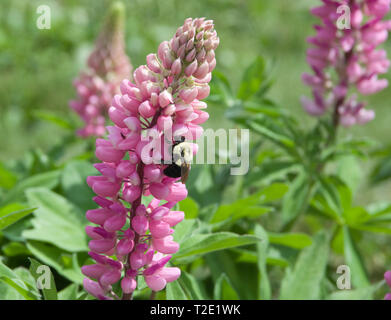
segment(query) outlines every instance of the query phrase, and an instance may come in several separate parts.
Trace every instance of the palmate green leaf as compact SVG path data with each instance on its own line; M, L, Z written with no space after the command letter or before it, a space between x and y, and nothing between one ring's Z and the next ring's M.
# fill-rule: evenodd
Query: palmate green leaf
M87 245L87 237L84 229L87 223L82 212L61 196L49 190L41 188L31 189L26 193L30 204L38 207L34 214L32 222L34 228L23 232L24 238L47 242L65 250L72 252L84 251L88 250Z
M275 244L281 245L289 247L296 249L301 249L311 245L312 241L311 237L306 234L302 233L276 233L268 232L268 238L270 243Z
M257 57L253 63L245 70L238 92L237 97L242 100L248 100L260 90L262 85L265 80L265 66L266 68L265 60L261 57Z
M257 237L249 235L239 235L234 233L228 232L218 232L220 233L204 234L197 234L187 239L182 243L178 252L173 258L176 263L188 257L204 254L215 251L247 245L256 243L262 240Z
M15 211L12 211L16 208L20 208L20 204L11 204L0 209L0 230L4 229L25 217L33 212L33 211L37 209L33 207L28 207L24 206L24 209L20 209Z
M49 278L50 280L49 284L43 283L43 287L42 289L43 295L45 300L57 300L57 291L55 281L52 273L49 268L50 276ZM30 272L36 281L43 275L42 272L38 272L41 265L39 262L32 258L29 258L30 262ZM49 285L49 288L46 288L47 285ZM46 277L45 275L45 279L47 279Z
M1 205L3 205L20 200L24 200L24 192L31 188L40 187L44 187L48 189L52 189L58 185L61 171L56 169L55 171L51 171L35 175L25 179L18 183L6 194L4 198L1 202Z
M357 289L345 290L340 290L332 293L328 296L325 298L328 300L372 300L374 293L385 283L382 281L379 282L370 286Z
M65 265L62 256L67 253L60 249L48 244L36 241L27 241L27 247L35 257L47 265L54 268L57 272L66 278L73 282L78 284L82 284L84 278L81 272L80 267L77 262L77 257L75 253L73 254L72 259L72 265Z
M261 225L257 224L255 227L254 232L255 235L264 240L264 241L257 242L257 264L259 272L259 284L258 299L267 300L271 299L272 293L266 265L267 263L267 252L269 244L269 240L268 235Z
M99 175L98 171L88 162L84 161L72 161L67 164L62 172L61 177L61 184L65 194L66 198L84 211L95 208L96 206L92 199L94 194L90 187L87 185L86 180L88 176Z
M306 299L311 300L320 298L321 289L320 291L321 282L325 276L329 248L328 243L328 238L325 233L320 233L314 236L312 245L304 249L300 254L293 270L292 271L288 269L286 274L282 282L280 294L280 299L291 299L295 300Z
M239 300L239 297L235 290L232 286L228 278L225 274L226 273L222 273L220 277L218 279L215 285L214 290L214 299L217 300Z
M168 283L166 287L166 300L189 300L188 296L186 295L179 282L178 281L174 281L169 283Z
M368 279L364 264L356 247L352 238L349 228L347 226L343 226L344 250L344 254L346 263L349 267L351 271L352 283L355 288L362 288L367 287L371 284Z
M282 206L282 220L284 224L287 224L294 220L306 207L310 192L310 182L308 176L304 170L302 170L291 184L288 191L285 195L283 199Z

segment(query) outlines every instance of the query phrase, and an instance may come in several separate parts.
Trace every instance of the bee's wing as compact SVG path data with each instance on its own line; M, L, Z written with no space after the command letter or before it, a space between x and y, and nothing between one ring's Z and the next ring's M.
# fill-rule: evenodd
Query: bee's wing
M190 164L183 163L181 166L181 181L184 185L185 184L188 178L189 173L190 169Z

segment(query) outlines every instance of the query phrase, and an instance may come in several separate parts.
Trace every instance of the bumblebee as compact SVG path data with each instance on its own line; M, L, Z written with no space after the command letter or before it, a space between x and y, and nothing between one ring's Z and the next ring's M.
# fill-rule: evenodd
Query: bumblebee
M177 178L181 177L181 182L186 183L189 174L191 161L192 161L192 145L185 141L185 137L181 137L180 141L174 141L172 148L172 163L166 167L163 171L166 176L173 178Z

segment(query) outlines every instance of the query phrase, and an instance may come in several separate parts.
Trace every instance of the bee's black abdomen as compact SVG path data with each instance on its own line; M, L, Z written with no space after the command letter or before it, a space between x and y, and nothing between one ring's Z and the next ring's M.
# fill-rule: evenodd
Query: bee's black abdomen
M173 178L177 178L181 177L181 167L175 164L172 164L170 165L163 170L165 171L163 171L166 176Z

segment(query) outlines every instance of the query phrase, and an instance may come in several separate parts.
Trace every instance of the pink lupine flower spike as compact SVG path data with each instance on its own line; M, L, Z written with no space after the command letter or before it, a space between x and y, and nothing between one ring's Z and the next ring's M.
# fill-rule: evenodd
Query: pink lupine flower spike
M187 188L178 179L165 176L164 169L168 166L162 163L172 159L171 151L174 143L178 138L194 141L202 134L201 124L207 120L206 104L200 101L209 95L209 82L216 63L214 51L220 42L212 21L203 18L197 19L188 18L177 31L171 40L162 42L159 46L157 54L147 55L147 64L139 67L133 73L134 83L126 79L120 85L121 94L115 95L108 113L115 126L107 127L108 139L96 139L96 155L102 162L94 166L102 175L87 178L87 182L97 195L94 200L99 205L98 209L89 210L86 214L87 219L98 226L88 226L86 232L92 238L89 243L91 259L95 260L95 264L81 267L85 277L84 287L92 295L100 299L116 299L112 286L119 281L123 292L122 299L130 299L137 286L137 277L144 277L146 284L154 292L164 289L167 283L174 281L180 276L180 268L167 266L173 254L179 250L179 244L173 240L173 227L184 219L184 212L172 210L176 203L187 197ZM143 201L147 195L152 199L147 203ZM193 154L197 150L194 143Z

